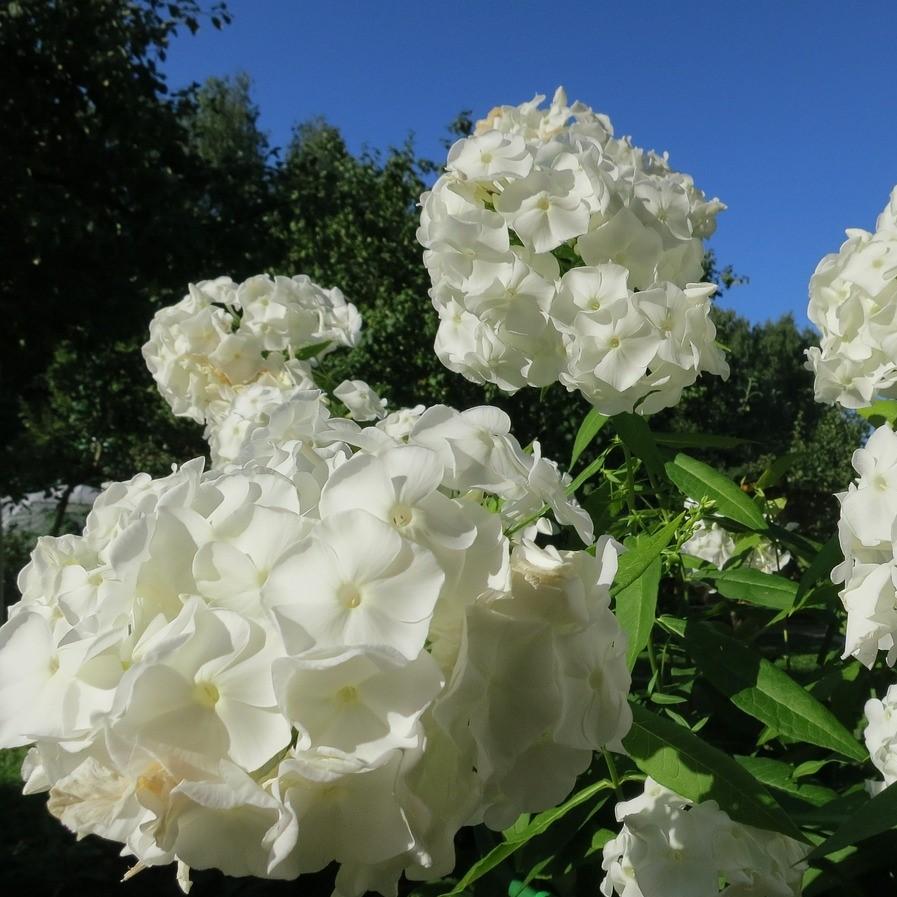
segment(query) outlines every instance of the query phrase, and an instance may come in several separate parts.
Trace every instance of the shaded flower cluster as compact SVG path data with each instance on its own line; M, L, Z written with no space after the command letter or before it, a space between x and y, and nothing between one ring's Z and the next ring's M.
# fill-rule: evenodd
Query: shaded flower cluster
M619 834L604 846L603 867L607 874L600 889L604 897L706 897L719 894L725 897L799 897L806 864L803 859L809 849L787 836L735 822L712 800L695 804L647 778L642 796L616 805L616 819L624 824Z
M41 539L19 581L23 597L0 632L0 747L33 744L25 766L27 792L49 791L49 810L80 836L92 833L121 842L140 867L178 862L182 884L192 868L217 868L228 874L288 879L338 862L337 895L395 894L397 878L432 879L454 868L453 838L460 827L483 822L497 829L564 800L598 748L619 743L631 724L624 638L608 603L619 546L604 536L593 553L542 548L532 542L544 506L592 542L589 518L566 494L566 481L551 462L520 447L503 412L485 406L460 413L445 406L396 412L369 428L331 415L317 391L300 391L234 440L236 460L207 471L199 458L160 480L143 474L108 487L97 500L82 535Z
M456 143L449 153L446 171L423 197L419 238L432 282L431 299L441 318L435 348L442 364L476 382L490 382L511 393L525 386L544 387L559 380L571 391L579 391L604 414L636 410L647 414L677 403L682 391L704 371L725 377L729 373L708 314L714 286L702 283L703 239L713 232L720 201L708 201L689 176L671 169L665 157L633 146L628 138L615 138L608 119L578 102L569 107L560 88L548 109L540 107L543 96L517 107L498 107L477 125L475 134Z
M897 685L891 685L882 700L874 698L867 701L864 710L868 725L864 731L864 738L872 763L882 776L881 781L867 782L867 787L873 796L897 781Z

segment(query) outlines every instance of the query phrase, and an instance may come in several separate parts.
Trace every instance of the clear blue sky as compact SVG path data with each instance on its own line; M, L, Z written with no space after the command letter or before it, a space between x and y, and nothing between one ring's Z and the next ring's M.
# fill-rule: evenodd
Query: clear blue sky
M698 186L729 204L711 244L720 258L751 278L750 284L730 291L723 303L758 321L790 311L805 323L806 283L820 256L839 247L845 226L871 227L897 178L897 2L722 0L614 2L407 2L334 2L330 0L229 0L234 22L220 32L208 27L175 40L166 65L172 87L242 70L251 76L263 126L275 146L287 143L292 124L321 114L343 131L351 148L396 146L412 131L420 154L442 159L446 125L465 107L479 117L495 104L520 102L563 83L569 94L610 115L618 134L631 134L638 145L669 151L673 165L693 175Z

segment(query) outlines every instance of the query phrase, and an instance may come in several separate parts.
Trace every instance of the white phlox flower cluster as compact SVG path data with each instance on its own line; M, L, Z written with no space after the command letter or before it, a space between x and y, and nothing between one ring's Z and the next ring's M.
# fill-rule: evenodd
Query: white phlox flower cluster
M730 532L716 522L701 519L694 526L691 537L681 545L681 554L702 559L721 571L737 552L737 544ZM745 566L767 573L778 573L791 562L790 552L778 549L770 540L761 537L757 543L748 553L744 561ZM695 507L697 503L689 499L684 503L686 508Z
M832 571L832 582L844 584L840 596L847 614L846 641L843 657L853 656L867 667L872 667L879 651L887 651L887 664L893 665L897 657L897 532L897 435L885 424L874 432L864 447L854 452L852 463L859 477L844 492L836 495L840 502L839 539L844 561Z
M867 782L867 788L873 796L897 781L897 685L892 685L888 689L883 700L873 698L866 702L864 710L867 721L864 737L871 761L882 776L882 781Z
M190 285L188 294L178 303L158 310L150 325L150 337L142 353L159 389L177 416L189 417L213 430L249 386L259 387L242 412L252 403L265 402L269 405L275 400L278 390L288 392L296 388L313 388L312 362L298 357L307 349L318 358L340 346L353 347L359 339L362 317L337 288L323 289L302 274L292 277L257 275L237 285L227 276Z
M423 197L419 238L432 282L431 298L440 318L435 350L443 364L475 382L490 382L511 393L525 386L545 387L559 380L570 391L578 390L602 413L613 414L635 409L648 414L678 402L681 392L704 371L726 377L729 372L709 316L713 286L702 282L703 239L713 232L720 201L706 199L689 176L670 169L666 157L633 146L628 138L614 138L609 120L579 103L570 106L559 88L549 108L541 108L542 96L516 107L499 107L477 125L475 134L457 142L449 153L446 171Z
M846 230L847 238L837 253L827 254L819 263L810 281L808 316L821 332L820 346L807 349L808 367L815 374L815 397L819 402L838 403L847 408L865 408L878 398L897 398L897 192L895 188L886 207L877 219L875 233L856 228Z
M616 819L624 824L618 836L604 845L603 868L607 873L600 890L604 897L714 897L799 897L806 864L803 860L809 848L784 835L735 822L711 800L695 804L648 778L642 795L616 806Z
M317 393L301 390L241 437L237 460L207 471L199 458L156 480L144 474L108 487L97 500L82 535L41 538L18 583L23 596L0 631L0 747L33 744L24 767L27 792L49 791L49 810L78 835L95 834L120 842L140 867L178 862L182 884L192 868L285 879L340 863L334 894L349 897L371 890L394 896L399 876L430 880L452 871L454 834L464 825L509 826L521 813L540 811L563 801L600 746L618 745L630 726L625 639L608 604L619 546L602 536L591 553L536 546L532 516L545 506L592 543L591 528L554 464L521 449L499 409L405 409L367 427L331 416Z

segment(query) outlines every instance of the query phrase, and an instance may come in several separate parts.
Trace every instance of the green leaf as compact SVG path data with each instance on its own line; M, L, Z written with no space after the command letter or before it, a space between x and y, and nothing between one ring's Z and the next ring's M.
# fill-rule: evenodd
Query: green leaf
M892 424L897 420L897 401L893 400L881 400L866 408L857 409L857 413L868 421L874 426L880 426L885 423Z
M795 601L800 601L819 580L825 580L826 584L831 583L830 574L834 567L843 560L843 554L841 550L838 535L835 534L826 542L815 556L801 577Z
M668 615L662 615L655 620L662 628L671 633L680 637L684 637L685 633L686 621L682 619Z
M762 489L766 489L776 485L795 462L801 457L801 453L795 452L791 452L774 459L764 471L756 483L757 488Z
M565 492L569 495L573 494L579 487L597 473L604 466L605 458L604 452L595 459L585 468L580 473L566 488Z
M739 709L769 726L781 735L828 749L860 762L867 758L867 752L829 710L786 673L761 656L752 648L726 635L707 623L690 621L686 628L685 643L691 658L701 673Z
M494 848L472 866L451 891L445 893L440 897L456 897L464 892L471 884L496 867L518 850L531 839L544 832L573 809L589 800L604 790L613 789L613 784L608 780L603 779L589 785L575 794L562 804L535 816L527 826L521 829L513 829L506 832L506 840Z
M795 781L793 770L788 764L771 758L736 756L736 761L761 782L769 787L783 792L815 806L822 806L839 797L836 792L823 786L810 783L803 783Z
M694 432L687 432L683 433L653 433L656 444L679 448L704 448L729 449L752 443L752 440L729 436Z
M798 584L779 575L766 573L749 567L739 567L725 572L715 578L714 582L719 593L728 598L747 602L762 607L777 610L788 610L793 606L798 589Z
M785 834L802 841L804 837L788 816L777 804L762 784L729 755L705 742L686 728L649 712L639 705L632 704L634 720L630 732L623 740L624 748L642 771L666 787L695 802L713 800L736 821Z
M294 358L301 361L312 359L318 355L331 345L332 341L325 341L307 346L293 353Z
M601 414L593 408L588 413L582 422L575 438L569 467L571 471L577 461L610 418Z
M617 573L610 591L612 596L618 594L636 581L660 555L673 538L685 515L683 512L652 535L640 537L637 547L620 554Z
M781 544L794 554L807 561L811 561L821 549L821 544L772 522L767 527L767 535L772 539Z
M687 496L697 501L713 500L719 514L754 530L765 530L768 526L758 506L728 478L711 467L683 453L678 453L674 460L664 466L670 480Z
M662 569L661 559L658 554L648 565L642 574L636 580L616 594L615 614L621 627L628 637L627 664L631 672L636 660L647 644L655 619L658 592Z
M830 837L814 848L808 857L809 860L818 859L894 828L897 824L897 783L894 783L864 803L846 819Z
M630 413L615 415L612 419L613 425L618 435L627 448L632 454L641 459L653 479L657 481L662 481L664 476L664 468L663 461L652 433L646 421L642 416Z

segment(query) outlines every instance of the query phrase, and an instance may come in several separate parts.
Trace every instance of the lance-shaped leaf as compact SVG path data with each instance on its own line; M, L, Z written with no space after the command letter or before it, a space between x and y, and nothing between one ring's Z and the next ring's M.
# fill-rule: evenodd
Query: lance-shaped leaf
M631 671L639 655L647 644L655 619L658 592L662 568L661 560L658 554L638 578L628 586L617 593L615 601L615 614L621 627L628 637L627 664ZM638 539L633 546L638 547Z
M654 438L657 444L674 448L729 449L738 447L742 445L750 444L752 440L732 436L693 432L660 433L654 432Z
M811 860L823 857L889 830L897 826L897 783L894 783L861 805L858 809L848 816L831 836L813 849L807 858Z
M708 465L680 452L673 460L664 466L670 480L687 496L697 501L713 500L719 514L753 530L766 530L767 524L760 510L748 496L727 477Z
M636 414L628 413L615 415L612 419L613 425L618 435L628 450L635 456L641 459L652 478L659 482L663 479L664 467L662 458L653 435L644 417Z
M788 610L793 606L798 589L798 584L779 575L766 573L749 567L741 567L726 571L714 579L715 585L720 594L731 599L743 601L762 607L777 610Z
M744 712L769 726L778 734L831 750L857 761L866 760L867 752L829 710L786 673L761 656L751 647L724 634L708 624L690 621L686 627L685 642L688 653L702 675Z
M518 850L530 840L544 832L573 809L598 795L603 791L612 789L613 785L610 781L602 779L587 786L575 794L562 804L537 815L525 826L505 831L506 839L495 847L473 865L449 892L444 893L441 897L456 897L464 892L471 884L496 867Z
M641 537L637 545L620 555L617 573L611 588L611 594L616 595L637 580L660 555L673 538L684 517L683 512L652 535Z
M736 821L785 834L800 840L806 839L761 783L729 755L707 743L683 726L649 712L639 705L632 704L634 720L630 732L623 740L624 748L642 771L673 791L695 802L713 800Z
M582 422L575 438L571 456L570 466L571 471L577 461L609 419L606 415L600 414L594 407L588 413Z
M897 420L897 401L893 400L881 400L874 403L869 407L857 409L857 413L861 416L870 421L872 425L878 427L885 423L892 424Z

